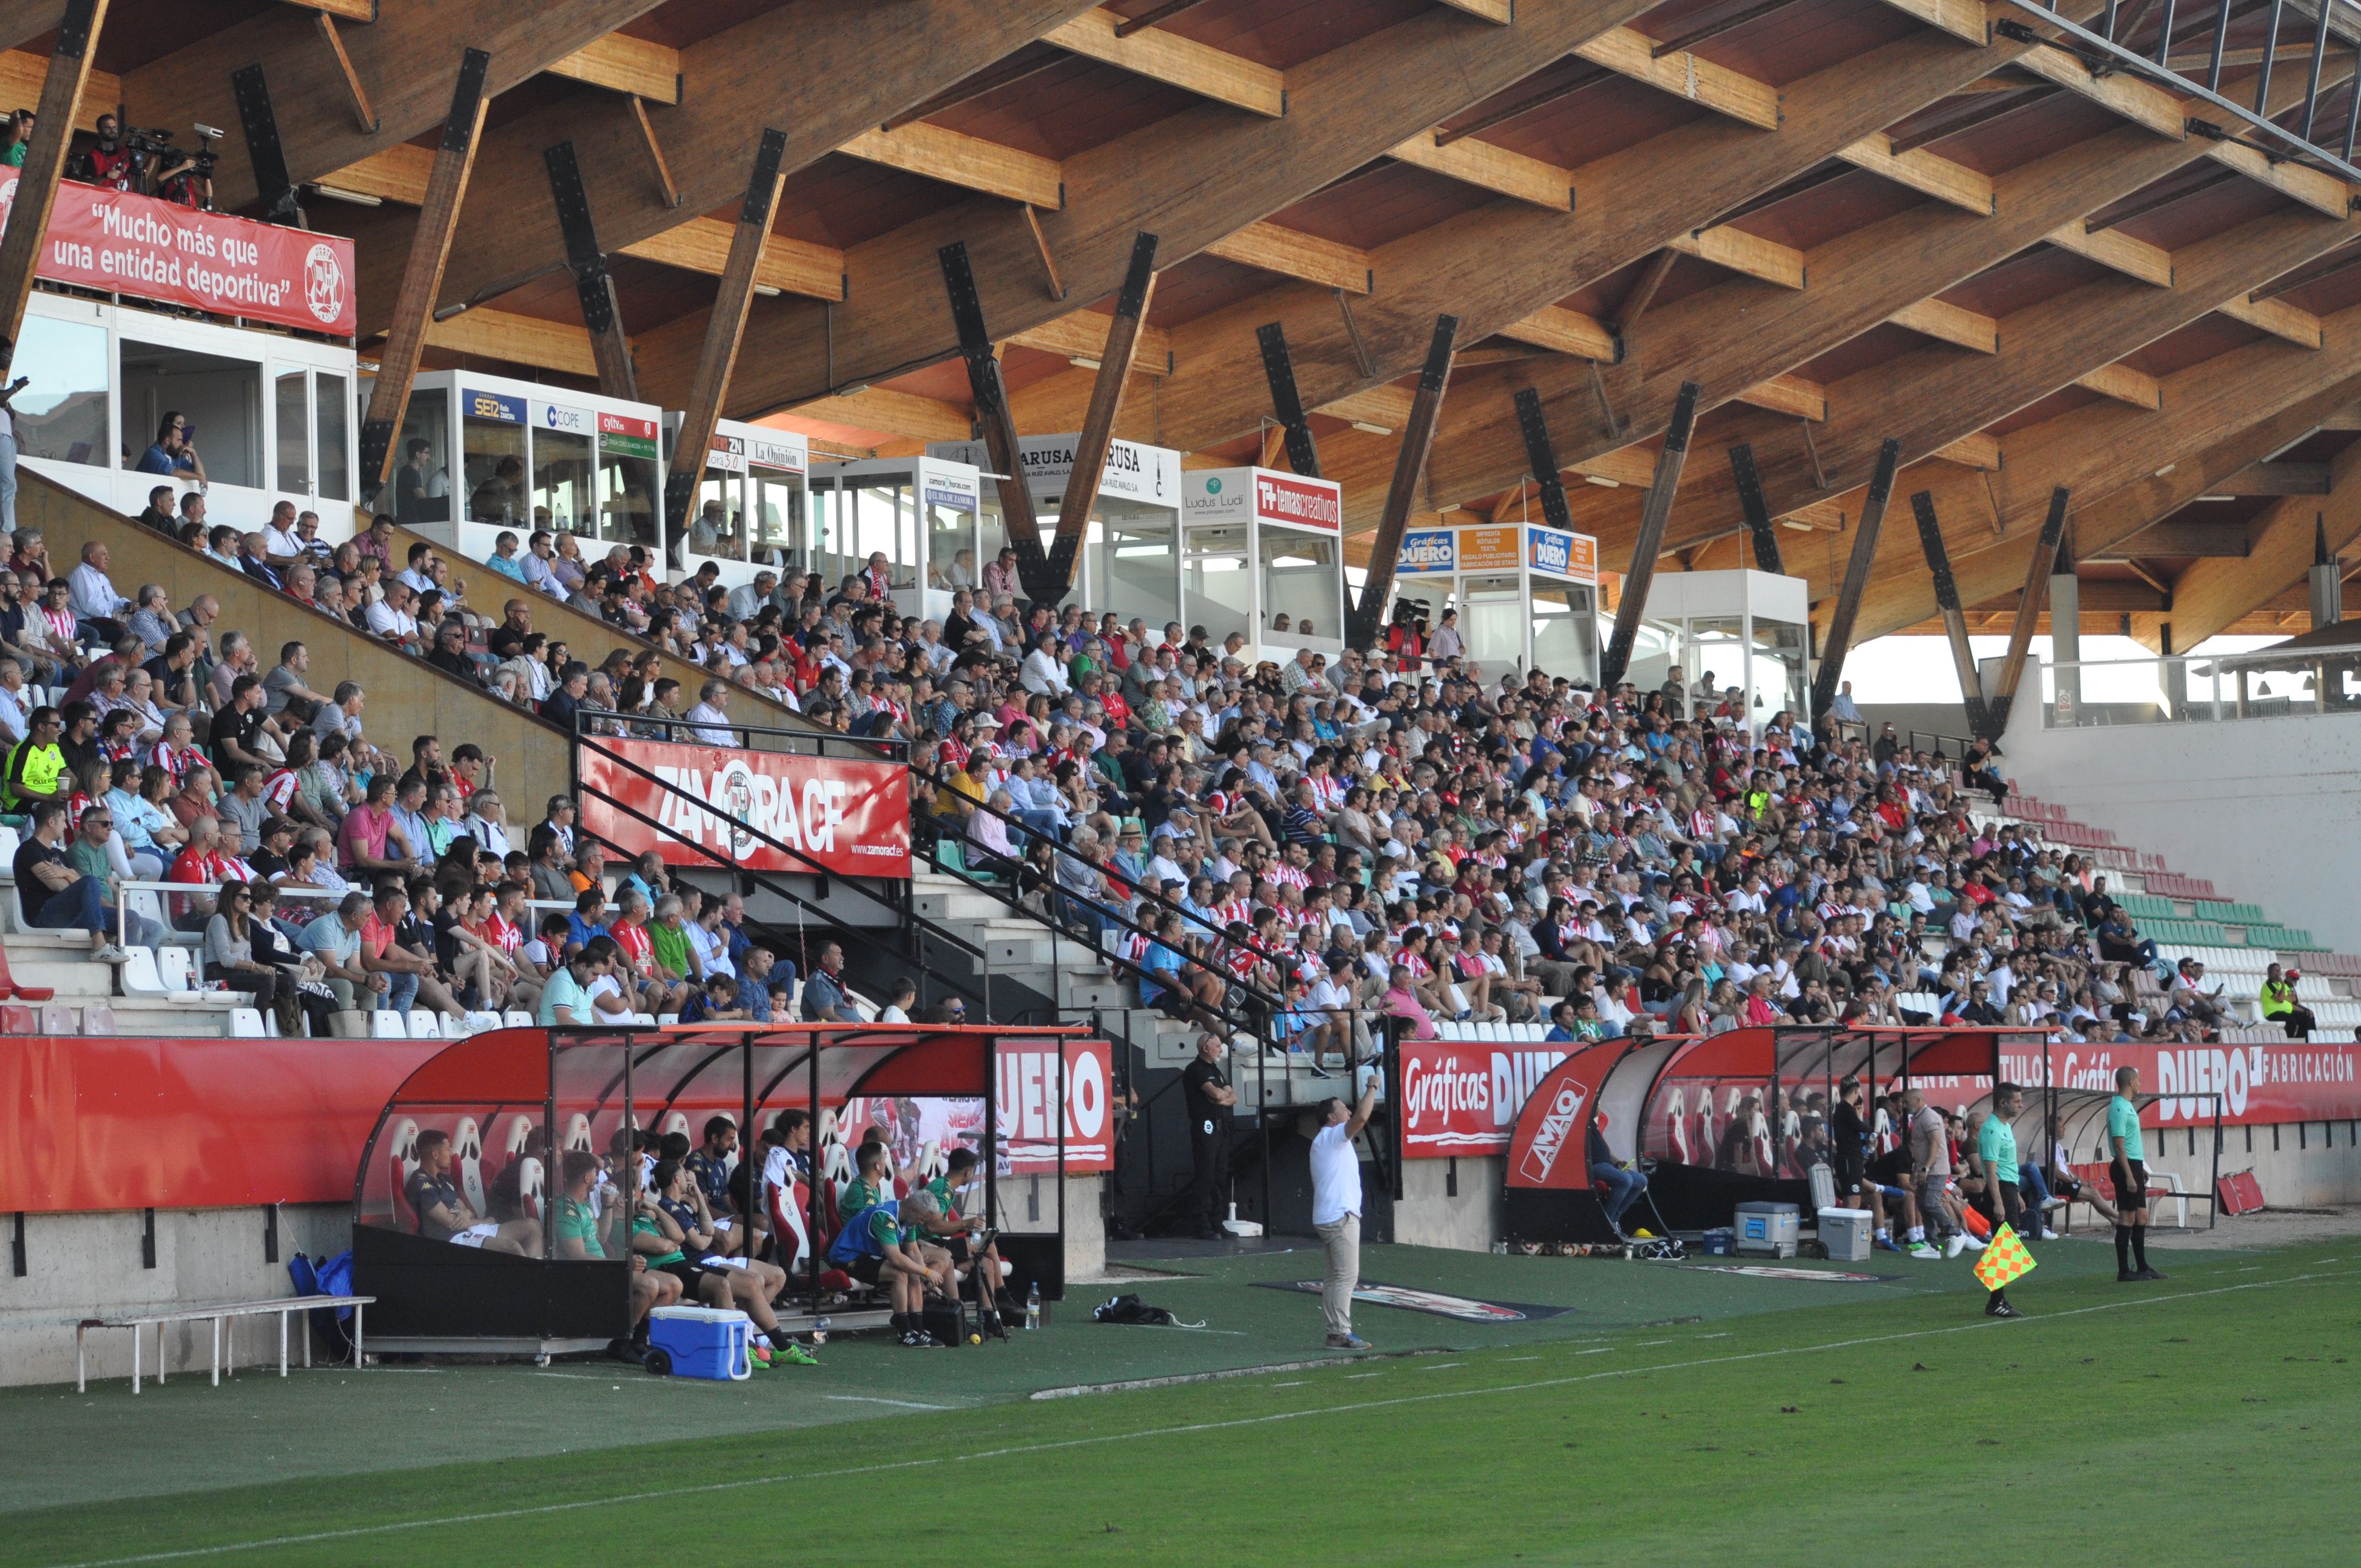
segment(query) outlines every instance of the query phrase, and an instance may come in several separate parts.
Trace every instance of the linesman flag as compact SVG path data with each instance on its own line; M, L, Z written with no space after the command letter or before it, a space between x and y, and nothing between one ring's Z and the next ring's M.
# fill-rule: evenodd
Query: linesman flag
M2004 1223L1993 1236L1973 1267L1974 1276L1991 1291L2000 1290L2036 1267L2037 1262L2012 1227Z

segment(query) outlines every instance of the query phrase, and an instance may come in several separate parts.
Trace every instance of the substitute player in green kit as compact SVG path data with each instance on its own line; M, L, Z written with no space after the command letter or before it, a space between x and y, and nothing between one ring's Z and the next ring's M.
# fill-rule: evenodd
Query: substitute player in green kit
M2118 1219L2114 1233L2121 1282L2163 1279L2165 1276L2149 1266L2145 1255L2147 1174L2136 1098L2139 1092L2138 1069L2127 1066L2116 1069L2116 1093L2109 1103L2107 1127Z
M2019 1194L2017 1145L2012 1124L2023 1108L2023 1090L2013 1083L2002 1082L1995 1087L1991 1111L1978 1131L1973 1157L1984 1179L1976 1201L1992 1224L1996 1245L2005 1231L2013 1231L2022 1223L2023 1211ZM1999 1318L2015 1318L2024 1315L2006 1299L2005 1283L1991 1289L1985 1314Z

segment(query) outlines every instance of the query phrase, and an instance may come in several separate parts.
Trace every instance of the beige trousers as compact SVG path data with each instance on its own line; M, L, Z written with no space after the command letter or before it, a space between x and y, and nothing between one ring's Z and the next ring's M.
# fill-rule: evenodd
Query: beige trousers
M1353 1293L1358 1282L1360 1237L1360 1216L1348 1214L1339 1221L1314 1227L1324 1246L1326 1265L1322 1300L1329 1335L1341 1337L1352 1333L1351 1314Z

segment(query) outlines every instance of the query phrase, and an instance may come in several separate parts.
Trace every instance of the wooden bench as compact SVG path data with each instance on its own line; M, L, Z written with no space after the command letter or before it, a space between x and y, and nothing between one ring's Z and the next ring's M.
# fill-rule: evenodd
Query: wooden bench
M235 1318L277 1314L280 1320L280 1376L288 1376L290 1315L319 1308L350 1307L354 1310L352 1364L357 1370L362 1364L363 1310L375 1297L324 1294L162 1309L155 1311L123 1313L81 1319L77 1327L77 1392L86 1387L85 1336L91 1329L128 1329L133 1332L134 1365L132 1374L135 1395L140 1392L143 1378L141 1331L153 1324L157 1331L156 1382L166 1381L163 1328L168 1323L210 1321L212 1327L212 1386L218 1386L225 1363L225 1324ZM312 1366L309 1332L302 1336L302 1365ZM234 1372L234 1343L228 1349L229 1368Z

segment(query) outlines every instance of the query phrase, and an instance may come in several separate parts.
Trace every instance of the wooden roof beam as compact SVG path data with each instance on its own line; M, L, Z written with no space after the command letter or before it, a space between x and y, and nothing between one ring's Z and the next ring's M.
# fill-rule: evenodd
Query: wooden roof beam
M1121 16L1101 6L1064 23L1047 33L1044 40L1070 51L1253 114L1276 117L1287 112L1286 82L1282 71L1168 31L1123 32Z
M1290 113L1271 120L1202 103L1062 159L1067 205L1039 217L1074 301L1102 299L1119 284L1135 233L1144 228L1160 236L1159 262L1169 267L1380 157L1403 141L1510 86L1643 8L1643 0L1524 0L1513 27L1472 27L1465 17L1432 8L1289 68ZM847 251L851 297L828 319L810 308L767 312L752 325L737 383L741 412L807 400L828 382L865 380L941 357L953 346L940 313L906 308L915 289L931 286L939 247L956 239L967 244L987 317L1003 336L1063 312L1040 288L1032 236L1007 206L982 199L941 209ZM661 389L686 356L672 323L643 334L641 358L644 384ZM1244 425L1258 419L1262 380L1257 373L1245 389L1257 405ZM1318 291L1331 317L1339 316L1333 291Z
M1826 161L1846 147L1974 81L2022 51L2015 43L1973 49L1923 29L1784 85L1781 128L1773 136L1719 115L1701 116L1576 170L1579 198L1571 214L1501 201L1388 244L1372 256L1385 288L1356 308L1358 350L1326 291L1282 287L1175 328L1180 368L1159 403L1164 440L1201 447L1253 428L1261 414L1252 331L1266 321L1281 320L1309 400L1323 402L1413 370L1435 312L1461 314L1472 337L1504 333L1573 292L1668 245L1688 241L1702 252L1711 247L1693 233L1749 199ZM1449 400L1429 472L1431 487L1459 468L1469 421L1481 422L1502 451L1488 487L1435 491L1439 495L1499 495L1524 470L1523 448L1503 411L1509 391L1527 376L1564 381L1582 395L1547 415L1563 456L1570 440L1598 451L1597 408L1586 365L1543 365L1473 372L1498 382L1493 392ZM1724 254L1767 263L1759 269L1792 284L1804 269L1793 249L1740 251L1734 244ZM1802 356L1733 381L1721 397L1801 364Z
M1676 379L1698 378L1710 401L1806 362L1886 319L1988 356L2012 346L1996 323L1928 298L2045 239L2062 239L2120 264L2110 269L2161 291L2173 260L2155 247L2108 244L2129 236L2081 233L2081 218L2203 159L2210 145L2195 137L2169 141L2125 126L1995 177L1996 212L1982 219L1946 204L1925 204L1821 244L1808 256L1812 289L1779 296L1737 280L1682 299L1642 322L1622 364L1602 370L1610 400L1630 423L1616 438L1605 435L1595 416L1597 395L1587 374L1542 367L1520 380L1543 389L1552 425L1575 455L1660 429ZM1471 427L1466 422L1485 400L1472 392L1456 400L1430 468L1431 493L1442 503L1465 495L1492 493L1521 460L1506 431ZM2304 336L2301 321L2282 317L2271 323L2291 340ZM2297 101L2303 86L2275 84L2273 104ZM2221 302L2224 309L2252 311L2246 287ZM1691 488L1708 495L1726 478L1707 475ZM1946 446L1964 433L1955 429L1918 452ZM1973 419L1973 429L1993 422L1994 414ZM2334 236L2344 225L2323 224L2320 231Z
M603 244L620 250L743 197L743 148L749 125L779 124L790 128L787 167L801 169L941 90L1037 40L1043 33L1089 8L1087 0L1008 0L981 8L965 0L901 0L890 6L828 0L772 7L681 49L681 69L689 87L679 104L647 108L678 182L678 206L651 173L639 126L627 104L573 99L535 108L489 130L444 279L443 303L489 297L562 264L566 247L539 168L542 148L573 139ZM390 280L373 254L396 236L373 226L360 257L364 330ZM782 60L859 60L860 69L836 73L827 93L810 94L804 78L778 68ZM498 11L533 16L553 8L512 5ZM387 24L350 34L356 42Z
M373 133L357 128L341 75L330 67L311 16L295 5L272 6L148 61L122 76L119 94L132 123L236 126L241 122L231 89L232 72L257 62L266 69L290 179L308 182L441 125L448 113L451 78L463 46L486 49L493 60L488 89L496 94L595 45L622 25L653 9L658 0L573 0L570 4L486 5L479 0L407 0L383 8L371 25L341 30L340 37L378 118ZM258 192L243 142L234 132L221 147L214 201L226 211L255 202ZM518 161L517 179L544 211L551 207L540 160L541 148L566 138L562 133L535 143ZM552 257L564 256L553 211L549 218ZM392 280L382 279L379 297L391 300ZM394 250L393 272L406 251L406 237Z

